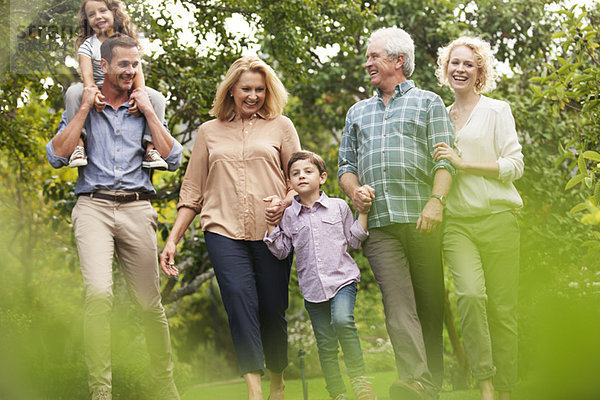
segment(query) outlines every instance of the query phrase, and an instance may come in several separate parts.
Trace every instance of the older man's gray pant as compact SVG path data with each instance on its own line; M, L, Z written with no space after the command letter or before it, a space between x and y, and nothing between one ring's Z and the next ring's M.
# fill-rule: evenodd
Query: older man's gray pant
M440 244L440 233L423 234L415 229L415 224L393 224L388 226L370 229L370 235L364 245L364 252L369 261L376 280L381 290L387 328L394 350L399 378L409 383L415 380L421 382L428 391L435 392L440 390L443 377L443 343L442 338L444 303L444 283Z

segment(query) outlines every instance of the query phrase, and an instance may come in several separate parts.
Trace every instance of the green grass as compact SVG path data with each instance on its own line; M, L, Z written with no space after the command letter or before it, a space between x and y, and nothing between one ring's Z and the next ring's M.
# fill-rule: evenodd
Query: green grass
M182 400L243 400L247 399L245 383L240 379L235 381L224 383L210 384L193 386L184 391ZM389 400L388 390L390 385L396 378L396 371L372 373L372 388L380 400ZM307 380L308 384L308 395L310 400L329 400L329 396L325 388L325 381L321 378L313 378ZM440 400L479 400L478 390L464 391L444 392L440 394ZM286 380L286 400L303 400L302 384L301 380ZM266 400L269 392L269 382L263 379L263 392ZM347 387L350 388L349 384L346 379ZM351 400L355 397L350 396Z

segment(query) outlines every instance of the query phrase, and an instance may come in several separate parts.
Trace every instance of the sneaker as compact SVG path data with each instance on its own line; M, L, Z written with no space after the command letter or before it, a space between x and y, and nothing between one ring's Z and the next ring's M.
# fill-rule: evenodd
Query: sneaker
M69 167L73 168L78 167L85 166L88 164L87 160L87 156L84 147L80 146L76 146L76 147L69 159Z
M346 393L341 393L336 396L331 398L331 400L348 400L348 397L344 394Z
M152 168L162 170L166 170L168 167L167 163L162 159L159 152L155 149L150 149L152 150L148 151L143 160L142 167L145 168Z
M350 378L351 386L356 396L357 400L377 400L377 397L372 390L370 386L370 383L365 376L358 376Z

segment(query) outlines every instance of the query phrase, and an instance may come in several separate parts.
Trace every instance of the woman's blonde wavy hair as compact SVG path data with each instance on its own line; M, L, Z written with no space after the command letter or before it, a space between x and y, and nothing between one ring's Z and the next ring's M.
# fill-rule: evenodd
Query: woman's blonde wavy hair
M493 90L495 86L496 73L494 67L496 60L493 54L489 43L477 37L462 36L450 42L447 46L438 49L437 67L435 74L439 82L440 86L449 85L447 72L451 54L454 49L460 46L466 46L474 52L476 63L478 70L478 78L475 84L475 93L481 93Z
M231 90L244 72L257 72L262 74L265 80L266 89L265 92L265 101L261 111L266 119L273 119L282 114L283 109L287 102L288 94L284 86L271 67L262 60L254 56L247 56L238 59L232 64L226 74L224 79L218 87L215 96L212 107L208 114L222 120L228 120L233 115L235 108L234 99L229 95Z

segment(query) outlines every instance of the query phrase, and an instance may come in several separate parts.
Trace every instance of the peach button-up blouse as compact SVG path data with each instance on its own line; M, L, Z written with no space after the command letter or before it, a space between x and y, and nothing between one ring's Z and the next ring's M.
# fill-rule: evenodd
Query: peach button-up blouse
M262 240L266 229L266 225L264 212L267 205L262 198L274 194L284 199L288 190L285 169L292 154L301 149L298 135L292 123L287 117L281 116L268 120L257 114L246 125L244 130L242 120L234 115L228 122L216 119L203 123L199 129L181 188L177 208L186 207L193 209L200 217L202 230L222 235L237 240Z

